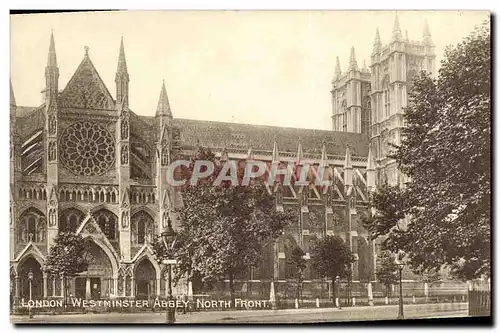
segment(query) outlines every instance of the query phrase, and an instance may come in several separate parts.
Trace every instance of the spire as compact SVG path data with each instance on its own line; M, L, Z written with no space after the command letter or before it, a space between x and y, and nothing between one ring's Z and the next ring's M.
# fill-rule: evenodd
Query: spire
M251 147L249 147L247 154L247 155L246 159L248 160L252 160L254 159L254 155Z
M373 190L375 187L375 171L376 173L375 166L375 162L373 158L371 147L371 145L369 145L368 156L368 161L366 170L367 172L367 186L369 190Z
M341 71L339 58L337 55L336 59L335 74L334 79L336 80L340 78L342 74Z
M275 162L279 161L279 153L276 139L275 137L273 148L272 157L272 161Z
M9 80L10 86L10 106L16 106L16 102L15 97L13 90L12 84L11 80Z
M348 71L352 71L359 70L356 59L355 55L355 51L354 47L351 47L351 51L350 55L349 66Z
M392 34L392 41L401 41L402 39L401 28L400 30L399 20L397 12L396 11L395 17L393 29Z
M167 116L172 117L168 98L166 90L164 80L163 82L160 95L156 113L156 116Z
M326 143L324 142L323 141L322 152L320 164L322 166L326 166L328 165L327 160L327 156Z
M408 30L405 30L405 41L407 41L408 43L409 39L408 34Z
M120 47L118 61L117 69L115 77L116 89L116 101L118 105L128 106L129 76L127 68L125 53L124 48L123 37L121 38Z
M346 147L346 152L344 165L344 169L352 169L351 155L349 146Z
M55 46L54 35L52 31L51 33L49 49L47 65L47 67L53 67L57 68L57 60Z
M375 162L373 158L371 147L371 145L369 145L368 156L368 160L367 169L368 171L373 170L375 170Z
M424 23L423 38L424 44L431 46L434 46L431 35L430 30L427 19L426 19Z
M368 70L366 64L366 60L363 60L363 69L366 73Z
M353 170L351 160L351 155L349 146L347 146L344 167L344 185L348 187L352 186L353 182L352 175Z
M372 54L376 54L380 53L380 52L382 45L380 37L379 29L377 26L376 30L376 34L375 37L373 50Z
M55 47L54 36L53 32L51 32L50 42L48 56L47 65L45 69L45 83L46 83L44 92L46 105L48 105L56 101L58 94L58 86L59 70L57 66L57 60Z
M226 147L224 147L222 152L221 155L220 160L223 161L228 161L228 153Z
M118 62L117 73L128 73L127 68L125 53L124 49L123 36L121 39L120 46Z
M297 155L297 163L300 164L303 158L303 151L300 136L299 138L298 148Z

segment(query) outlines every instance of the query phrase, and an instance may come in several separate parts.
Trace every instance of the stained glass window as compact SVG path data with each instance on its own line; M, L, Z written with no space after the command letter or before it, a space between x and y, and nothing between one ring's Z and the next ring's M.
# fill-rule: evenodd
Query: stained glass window
M115 159L115 143L113 137L106 128L99 124L86 121L73 124L65 130L61 138L60 145L61 149L60 156L61 161L69 170L78 175L86 176L103 174L113 166Z

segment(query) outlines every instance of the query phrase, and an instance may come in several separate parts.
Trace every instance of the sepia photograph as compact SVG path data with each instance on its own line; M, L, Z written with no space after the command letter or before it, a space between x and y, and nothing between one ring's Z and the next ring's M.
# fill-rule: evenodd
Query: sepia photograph
M474 324L491 322L491 89L491 19L489 11L350 11L330 10L262 11L216 10L212 11L132 10L10 14L10 129L9 266L10 322L16 324L285 324L353 322L397 324L416 319L439 324L451 318Z

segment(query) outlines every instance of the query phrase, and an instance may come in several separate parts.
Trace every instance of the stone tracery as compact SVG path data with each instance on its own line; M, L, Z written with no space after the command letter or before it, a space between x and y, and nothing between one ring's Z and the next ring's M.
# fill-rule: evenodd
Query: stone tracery
M115 157L114 139L106 128L99 124L86 121L82 121L74 124L67 128L62 135L60 143L61 147L61 162L71 171L76 174L86 176L103 174L113 166Z

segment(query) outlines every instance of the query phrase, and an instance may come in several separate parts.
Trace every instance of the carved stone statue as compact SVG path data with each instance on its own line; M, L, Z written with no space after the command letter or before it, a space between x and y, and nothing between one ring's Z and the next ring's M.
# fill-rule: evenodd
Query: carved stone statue
M49 150L48 155L49 161L53 161L56 160L57 152L56 146L56 142L54 141L53 141L49 143Z
M168 147L164 146L162 147L161 158L161 165L164 166L168 165Z
M121 149L121 164L123 165L127 165L128 163L128 145L123 145Z
M128 138L128 134L129 130L128 122L127 120L123 120L121 124L121 139L126 139Z
M56 121L56 117L54 113L52 113L49 115L48 126L48 131L50 135L52 135L56 133L57 124Z
M46 224L44 219L43 218L39 220L37 228L37 240L38 242L42 242L45 240Z
M168 221L168 213L166 212L164 212L162 218L162 227L165 228L167 227Z
M124 211L122 214L122 226L123 228L127 228L129 225L129 213L128 211Z
M57 221L57 217L56 212L54 208L50 208L49 213L49 226L53 227L54 226L56 225Z

